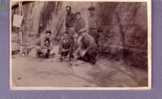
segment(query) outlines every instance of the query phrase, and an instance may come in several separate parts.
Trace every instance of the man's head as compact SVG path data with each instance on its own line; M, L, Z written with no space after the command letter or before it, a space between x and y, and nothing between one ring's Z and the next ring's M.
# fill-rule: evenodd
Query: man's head
M48 30L46 31L46 35L50 37L51 36L51 32L52 31Z
M95 12L95 7L92 6L88 8L88 9L90 16L93 16Z
M71 6L67 5L66 8L66 12L69 13L71 12Z
M81 17L81 13L80 12L76 12L76 19L80 19Z

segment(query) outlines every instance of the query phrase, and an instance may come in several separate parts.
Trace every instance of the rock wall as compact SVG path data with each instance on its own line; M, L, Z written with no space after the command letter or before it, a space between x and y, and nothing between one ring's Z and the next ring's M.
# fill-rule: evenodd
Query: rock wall
M103 35L101 35L105 38L100 40L102 45L104 41L105 43L102 48L102 49L106 49L109 53L109 55L112 54L114 55L114 53L116 57L121 57L127 63L131 65L136 66L143 68L147 68L147 10L146 3L112 3L108 4L104 3L99 3L98 5L100 9L98 13L99 13L102 27L103 27Z

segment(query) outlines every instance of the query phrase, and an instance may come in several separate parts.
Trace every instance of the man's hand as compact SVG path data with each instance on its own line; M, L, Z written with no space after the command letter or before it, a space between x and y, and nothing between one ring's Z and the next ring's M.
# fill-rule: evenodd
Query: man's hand
M82 58L85 54L86 54L87 50L82 50L80 53Z

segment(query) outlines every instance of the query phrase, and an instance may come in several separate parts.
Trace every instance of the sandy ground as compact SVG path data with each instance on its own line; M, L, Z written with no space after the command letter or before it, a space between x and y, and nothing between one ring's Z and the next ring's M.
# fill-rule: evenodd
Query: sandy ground
M102 59L98 60L96 65L92 65L88 63L81 61L77 61L69 63L70 62L60 62L56 57L48 59L41 59L29 57L26 57L18 55L12 57L12 81L14 86L19 86L23 87L28 86L32 86L39 87L37 86L47 87L51 87L49 86L56 87L60 87L58 86L65 87L96 87L94 86L101 87L127 87L146 86L147 84L147 72L144 71L136 68L124 65L122 61L109 61L105 59Z

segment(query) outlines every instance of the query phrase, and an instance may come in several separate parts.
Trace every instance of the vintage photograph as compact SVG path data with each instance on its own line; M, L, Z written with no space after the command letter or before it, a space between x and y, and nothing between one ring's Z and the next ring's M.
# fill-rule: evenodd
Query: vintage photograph
M104 88L111 89L115 88L119 89L126 88L130 89L133 88L150 88L150 74L151 65L149 61L151 52L147 51L149 50L150 42L148 42L148 35L150 35L148 31L148 15L147 2L112 2L72 1L11 1L10 4L10 53L11 51L10 60L10 82L11 88L29 89L33 90L39 88L45 90L59 88L95 88Z

